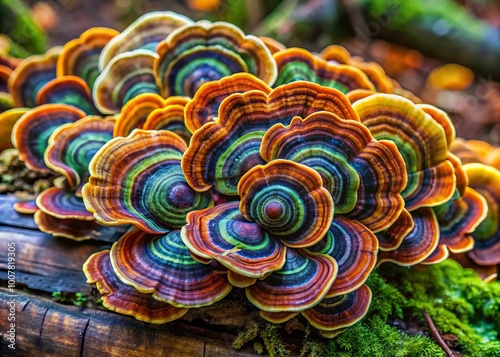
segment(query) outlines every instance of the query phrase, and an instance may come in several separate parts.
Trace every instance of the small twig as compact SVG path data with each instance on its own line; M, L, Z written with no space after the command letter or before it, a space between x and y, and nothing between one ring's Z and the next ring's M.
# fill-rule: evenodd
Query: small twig
M431 318L428 313L424 310L422 312L425 319L434 338L447 355L449 357L456 357L447 345L436 328Z

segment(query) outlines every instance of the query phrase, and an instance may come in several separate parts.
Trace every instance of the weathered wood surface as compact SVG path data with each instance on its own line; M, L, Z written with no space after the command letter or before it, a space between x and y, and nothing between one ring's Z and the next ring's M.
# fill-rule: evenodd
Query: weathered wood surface
M16 197L11 195L0 195L0 225L38 230L32 215L19 213L14 210L13 206L17 201ZM101 241L111 243L116 241L129 227L123 226L117 226L115 227L104 227L100 233L102 233Z
M87 293L91 290L82 271L82 265L91 254L104 249L112 243L91 241L76 242L68 239L54 237L39 231L31 215L18 214L12 207L16 201L14 196L0 196L0 276L6 276L7 260L7 245L10 241L15 243L16 265L16 282L32 289L50 292L58 291ZM110 240L115 240L121 234L110 228ZM124 227L119 229L124 232Z
M21 291L15 291L16 307L16 350L12 351L8 346L9 342L3 338L0 347L0 356L74 357L118 356L123 357L186 356L190 357L241 356L256 356L252 349L236 351L230 345L236 336L230 334L207 330L185 322L174 322L164 325L154 325L143 323L132 318L108 312L62 305L47 299L27 294ZM0 300L2 307L2 315L0 321L0 331L4 333L9 330L6 314L8 302L12 295L4 288L0 288Z
M22 214L16 212L13 208L14 203L16 203L16 199L15 196L7 195L0 195L0 224L8 226L25 228L38 230L32 215Z
M16 283L24 285L31 289L40 290L48 292L60 291L73 292L90 292L91 288L86 282L82 269L82 265L91 254L104 248L101 244L97 244L93 242L75 242L62 238L56 238L38 231L0 225L0 273L3 277L7 276L7 265L8 243L15 242L15 267Z

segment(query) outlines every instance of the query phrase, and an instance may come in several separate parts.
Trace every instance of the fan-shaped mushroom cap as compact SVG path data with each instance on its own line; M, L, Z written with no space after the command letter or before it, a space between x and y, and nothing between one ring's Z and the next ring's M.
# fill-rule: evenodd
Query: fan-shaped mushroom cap
M258 91L252 91L241 94L234 94L225 99L219 108L219 116L218 121L207 123L193 134L190 145L183 158L182 166L186 179L193 188L200 191L205 191L214 185L219 192L230 195L237 195L237 182L250 168L264 163L259 153L260 144L265 132L273 125L279 123L288 124L294 116L304 117L316 111L329 111L343 118L358 119L346 97L340 91L310 83L300 81L278 87L268 94Z
M237 27L229 23L200 21L200 22L184 26L174 31L158 45L157 50L159 57L155 62L154 69L161 95L165 97L176 95L192 97L203 83L220 79L229 75L240 72L247 72L255 75L271 86L274 82L277 74L276 64L271 54L265 45L256 36L246 35Z
M477 163L463 165L469 180L469 186L473 188L485 198L488 206L488 212L486 218L471 234L475 242L474 249L467 254L479 265L496 265L500 264L500 231L499 227L500 203L500 171L490 166Z
M184 242L195 255L209 260L215 259L231 271L243 276L251 278L262 278L274 271L281 269L285 263L286 247L277 239L269 234L256 223L247 221L239 210L239 202L222 204L205 210L190 212L187 216L188 223L182 230L181 235Z
M210 192L198 193L188 185L181 170L180 161L186 146L185 142L176 134L166 131L149 131L136 129L127 138L119 137L115 138L103 146L91 161L89 168L91 176L83 189L83 196L87 209L92 212L97 220L105 224L132 224L149 233L165 233L173 229L181 228L186 222L186 214L193 210L206 208L214 202Z
M439 242L439 224L436 216L433 210L427 207L423 207L410 212L414 223L412 231L404 238L400 245L396 250L386 251L381 251L378 256L378 264L388 261L404 266L411 266L422 262L435 250Z
M187 17L170 11L157 11L148 13L140 17L117 36L107 43L101 53L99 60L99 66L102 71L113 58L122 53L132 51L138 49L143 49L151 52L155 52L157 45L169 35L174 30L187 24L193 23L193 21Z
M368 286L362 285L361 287L347 294L330 298L326 298L315 306L301 313L309 322L312 326L318 328L323 336L329 338L333 337L343 331L339 329L351 326L364 317L367 312L371 302L372 294Z
M37 107L26 112L15 124L12 133L12 141L14 145L19 151L19 158L24 161L27 167L33 170L43 172L50 172L44 161L44 154L47 147L50 135L59 127L64 124L74 122L86 116L84 112L72 106L61 104L45 104Z
M286 254L286 262L282 269L272 273L263 280L259 280L254 284L245 289L246 295L249 301L261 310L272 312L298 312L303 311L318 304L325 296L329 291L337 275L338 269L336 262L332 257L323 254L309 253L303 250L299 252L294 249L287 249Z
M40 89L47 83L56 77L56 68L57 60L62 49L61 47L54 47L43 55L34 55L22 61L16 68L11 75L8 82L9 92L12 96L14 103L16 107L27 107L32 108L36 106L36 96Z
M184 114L185 108L189 100L187 97L178 97L174 96L166 99L164 108L158 108L149 113L142 127L144 130L168 130L178 135L188 144L192 135L185 125L185 118Z
M378 246L378 241L375 235L367 228L357 221L336 216L333 221L325 238L315 245L306 249L309 251L317 253L326 254L334 258L338 265L338 274L330 290L326 296L331 297L346 294L359 288L366 280L374 268L377 260Z
M357 89L374 90L375 88L366 75L360 70L354 66L337 64L333 63L314 55L305 49L297 48L289 48L278 52L273 55L278 67L278 75L275 86L300 80L308 81L319 84L323 86L334 88L344 93Z
M143 293L152 293L155 299L169 303L177 307L198 307L210 305L226 296L232 288L225 275L214 272L210 266L195 261L191 256L187 247L182 241L178 230L161 235L152 235L139 230L135 230L124 235L112 247L110 253L111 263L115 272L121 281Z
M453 194L455 187L455 178L453 166L447 159L447 144L445 132L442 125L410 101L399 96L386 94L377 94L355 102L353 107L359 115L362 123L366 125L374 137L379 140L386 139L394 141L405 161L408 179L408 183L402 194L406 204L406 209L410 211L420 207L431 207L446 202Z
M98 150L106 143L112 139L115 120L89 116L73 123L69 123L61 126L53 132L49 139L48 146L45 152L44 158L46 164L49 168L65 177L71 189L76 190L75 194L81 197L81 191L83 186L87 181L90 175L89 168L89 163Z
M240 208L241 213L247 220L255 222L261 227L274 236L280 239L286 246L294 248L302 248L311 246L317 243L325 236L332 222L334 211L334 204L331 195L323 186L321 175L312 168L287 160L274 160L264 166L257 166L248 171L241 179L238 185L238 192L241 197Z
M112 59L96 79L94 84L93 95L94 103L100 112L107 114L119 113L122 109L130 100L139 95L145 93L159 94L153 71L153 64L158 55L154 52L138 49L133 51L121 53Z
M184 139L187 131L184 127L184 107L189 99L185 97L171 97L164 99L157 94L149 93L143 93L128 101L122 109L117 119L114 132L114 136L127 136L135 129L158 130L168 130L169 126L174 122L179 124L173 126L179 132L183 134ZM150 115L157 110L161 110L154 115L151 119Z
M185 124L188 130L193 133L198 129L202 127L205 123L214 121L217 117L219 107L223 100L232 94L237 93L243 93L252 90L258 90L268 94L271 92L271 88L264 82L260 79L248 73L237 73L221 79L217 81L213 81L205 83L201 86L186 106L185 111Z
M149 294L144 294L139 292L132 287L121 282L117 277L111 265L108 249L91 255L84 265L83 270L87 278L87 283L91 284L95 283L102 296L103 305L110 310L123 314L132 316L141 321L160 324L175 320L183 316L190 309L182 308L178 308L164 302L156 300Z
M13 147L13 144L11 139L12 133L13 128L15 124L29 109L27 108L13 108L0 113L0 152Z
M55 104L64 104L71 105L83 111L88 115L100 114L94 104L90 90L87 83L82 79L77 76L67 76L57 77L46 84L41 88L36 97L36 104L39 105L54 103Z
M113 29L102 27L94 27L82 33L79 38L67 42L64 46L57 61L57 77L68 76L76 76L83 79L87 84L91 91L95 81L100 72L98 64L101 51L110 40L120 33Z

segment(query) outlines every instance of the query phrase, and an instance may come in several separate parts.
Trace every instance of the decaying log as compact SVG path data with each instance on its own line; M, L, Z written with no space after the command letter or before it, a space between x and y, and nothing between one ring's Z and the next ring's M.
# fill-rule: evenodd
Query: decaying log
M26 356L49 357L57 356L64 357L80 356L84 357L107 356L131 357L148 356L187 356L191 357L204 356L256 356L252 349L236 351L230 346L236 336L208 330L180 321L162 325L154 325L143 323L132 318L104 311L80 308L58 304L50 300L25 293L21 291L15 291L16 307L16 350L12 351L8 346L9 342L3 338L0 347L0 355ZM5 289L0 287L0 300L2 307L2 314L0 322L0 331L4 333L9 330L5 307L12 295Z
M104 249L111 243L90 241L78 242L63 238L57 238L39 231L31 215L18 214L13 208L15 197L11 196L0 196L0 276L5 277L7 273L7 248L9 242L15 242L16 276L16 283L24 285L31 289L49 292L60 291L89 293L91 288L86 282L82 269L82 265L91 254ZM110 240L116 240L118 234L114 229L110 229Z

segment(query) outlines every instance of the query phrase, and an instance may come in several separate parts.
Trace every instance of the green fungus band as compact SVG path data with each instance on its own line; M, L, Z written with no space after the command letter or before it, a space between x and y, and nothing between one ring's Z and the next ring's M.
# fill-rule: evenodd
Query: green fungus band
M47 104L36 107L25 114L14 126L12 136L14 144L19 151L20 159L24 161L29 168L36 171L47 172L51 172L44 161L44 153L47 148L50 135L59 127L64 124L74 122L86 116L84 112L74 107L63 104Z
M183 316L190 309L184 308L178 308L164 302L156 300L149 294L145 294L141 293L131 286L124 284L116 275L112 267L109 254L109 250L105 250L92 255L83 266L83 270L87 278L87 283L95 283L102 296L103 305L110 310L127 315L133 315L136 319L147 322L160 324L175 320Z
M84 186L83 193L86 206L97 219L105 223L118 224L130 223L149 233L163 233L185 226L187 213L193 210L202 209L213 204L211 192L198 193L187 184L181 171L180 160L187 144L178 136L168 131L148 131L137 129L127 138L118 137L107 143L94 158L90 165L91 176L88 184ZM127 159L116 160L120 156Z
M261 278L274 271L281 269L285 263L286 248L279 240L274 238L256 223L247 221L239 210L239 202L233 202L219 205L208 209L189 213L187 217L188 224L182 229L182 239L191 251L196 255L209 260L214 259L232 271L241 275L252 278Z
M115 272L123 282L134 287L142 293L152 293L155 299L166 302L178 307L198 307L210 305L223 298L231 291L232 287L227 280L226 275L214 272L211 267L194 260L185 244L181 240L180 231L176 230L163 235L152 235L138 230L125 234L111 249L110 256Z

